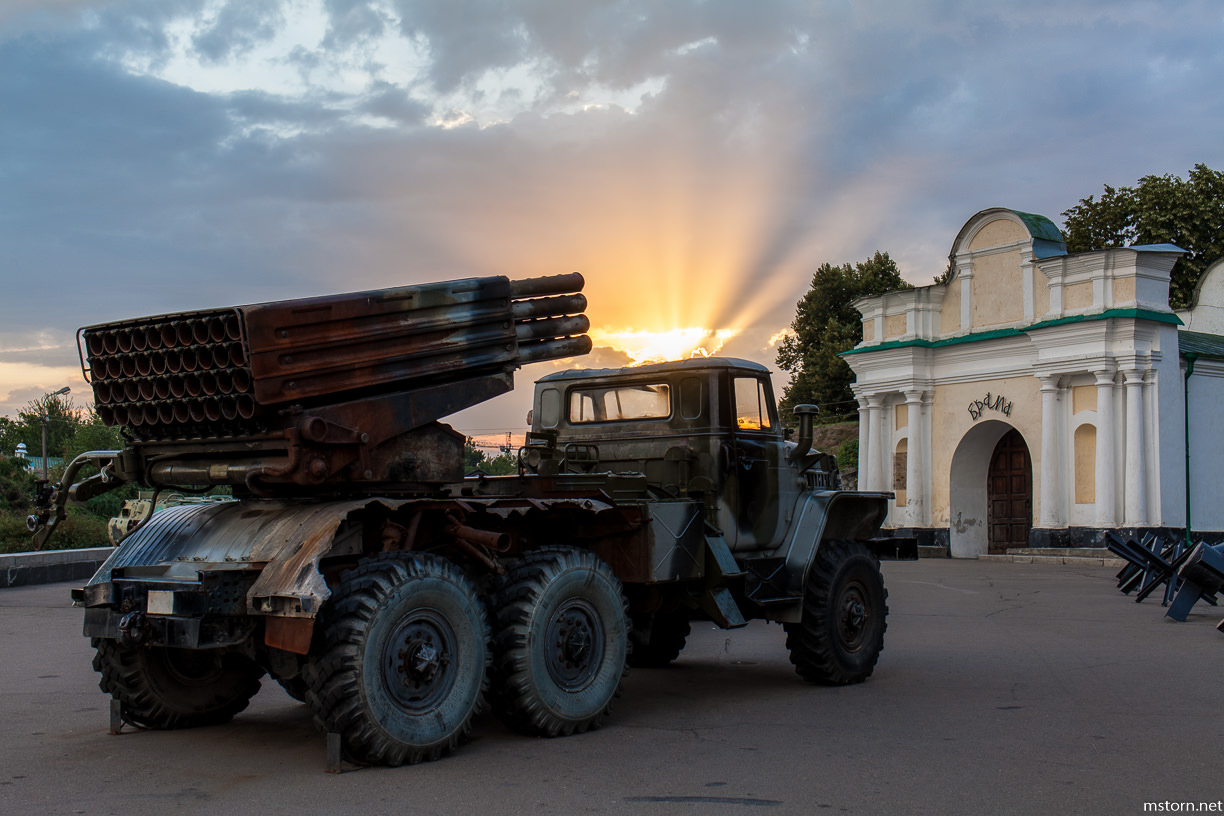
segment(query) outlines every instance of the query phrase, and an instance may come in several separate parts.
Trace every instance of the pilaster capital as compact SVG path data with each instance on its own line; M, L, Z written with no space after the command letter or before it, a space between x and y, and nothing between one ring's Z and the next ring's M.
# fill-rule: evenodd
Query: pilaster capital
M1057 374L1039 374L1038 376L1040 383L1040 390L1044 393L1053 392L1058 393L1061 375Z
M1095 383L1097 387L1111 387L1115 384L1116 370L1111 367L1095 370L1093 373L1095 377Z

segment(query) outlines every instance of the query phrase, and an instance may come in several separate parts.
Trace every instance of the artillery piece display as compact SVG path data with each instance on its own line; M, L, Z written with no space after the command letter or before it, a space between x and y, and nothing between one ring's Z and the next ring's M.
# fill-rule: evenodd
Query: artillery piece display
M511 390L513 371L524 363L569 357L590 350L581 275L515 281L494 277L123 321L81 329L82 358L102 421L124 427L125 449L90 452L73 461L30 522L39 543L49 535L69 504L131 482L156 491L231 487L235 501L167 507L134 526L90 582L74 594L97 652L93 663L122 720L158 729L224 722L245 708L265 672L310 706L316 721L355 762L397 765L438 758L457 747L486 699L503 719L525 733L553 736L585 731L607 720L627 665L658 666L676 659L695 619L731 629L757 617L785 624L792 663L804 678L832 685L859 682L871 674L882 647L887 609L878 556L913 557L913 541L875 540L891 494L841 491L832 457L811 451L813 406L800 406L798 443L785 441L766 368L738 359L702 359L625 369L559 372L537 382L531 427L516 476L463 477L463 437L437 419ZM87 465L98 473L74 482Z

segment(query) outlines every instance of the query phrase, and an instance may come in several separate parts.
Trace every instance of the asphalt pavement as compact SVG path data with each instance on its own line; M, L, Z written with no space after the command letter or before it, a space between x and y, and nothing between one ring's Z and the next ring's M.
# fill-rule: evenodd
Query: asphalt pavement
M698 623L681 659L672 668L633 671L610 724L590 734L551 740L519 737L487 714L477 720L473 740L450 758L420 766L327 774L324 737L313 729L308 712L268 679L248 710L226 726L185 731L108 733L108 697L98 691L89 644L80 634L81 611L70 607L67 584L0 589L0 814L314 814L717 814L1118 814L1191 811L1144 804L1192 803L1224 808L1224 715L1224 634L1214 629L1224 610L1199 605L1184 624L1166 620L1157 601L1134 602L1114 589L1113 568L925 560L884 565L891 609L884 653L873 677L860 686L827 689L801 682L788 663L782 627L760 623L732 632Z

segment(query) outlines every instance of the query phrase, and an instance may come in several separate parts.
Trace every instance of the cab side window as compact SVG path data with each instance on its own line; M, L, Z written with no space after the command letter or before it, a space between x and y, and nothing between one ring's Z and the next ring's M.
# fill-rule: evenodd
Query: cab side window
M734 378L734 396L737 427L741 430L772 430L773 426L770 414L768 397L763 383L757 378Z

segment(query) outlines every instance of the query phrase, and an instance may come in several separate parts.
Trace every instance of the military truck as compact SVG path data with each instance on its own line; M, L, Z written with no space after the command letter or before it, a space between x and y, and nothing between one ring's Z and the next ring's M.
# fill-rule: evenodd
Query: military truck
M699 359L622 369L562 371L539 379L517 475L464 477L463 437L437 419L507 391L523 362L573 357L590 349L580 275L515 281L494 277L123 321L81 329L82 358L102 420L122 427L128 443L122 450L88 452L73 462L30 522L40 544L64 515L66 506L129 482L157 492L231 487L235 501L179 504L126 523L121 543L85 587L72 592L96 651L93 663L119 717L138 726L167 729L225 722L245 708L267 674L310 708L316 722L354 763L396 765L436 759L456 749L486 701L511 726L530 735L559 736L596 728L608 719L628 666L664 666L679 656L694 620L734 629L758 618L783 624L791 660L800 676L820 684L856 684L871 675L882 648L888 607L878 557L912 557L913 550L876 538L890 494L840 491L835 460L811 449L814 406L798 407L798 438L786 440L765 367L736 359Z

